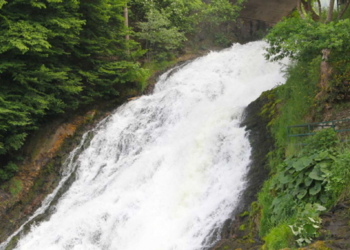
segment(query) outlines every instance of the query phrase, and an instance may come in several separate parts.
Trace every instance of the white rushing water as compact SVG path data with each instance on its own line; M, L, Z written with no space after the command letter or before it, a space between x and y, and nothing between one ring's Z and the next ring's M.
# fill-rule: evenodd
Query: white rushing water
M197 250L210 246L209 236L219 237L215 230L219 232L225 220L229 217L239 201L239 194L244 187L244 176L247 171L251 149L243 128L239 127L243 109L263 92L284 81L279 64L266 62L263 57L265 42L255 42L244 45L235 45L231 48L221 52L214 52L187 65L167 78L167 74L163 75L156 86L154 94L141 97L122 106L96 129L94 137L89 147L82 152L77 161L76 180L55 206L53 215L48 220L33 226L28 234L22 236L16 249L25 250Z

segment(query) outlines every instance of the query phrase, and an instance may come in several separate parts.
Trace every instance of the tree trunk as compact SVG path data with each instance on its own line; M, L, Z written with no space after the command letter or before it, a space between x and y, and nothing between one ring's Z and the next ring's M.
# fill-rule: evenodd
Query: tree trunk
M318 21L320 17L313 9L311 3L311 1L310 0L306 2L306 0L301 0L302 6L303 4L304 9L307 14L310 13L311 13L312 18L314 21Z
M350 0L347 0L347 1L344 6L342 10L340 12L337 18L340 19L346 11L348 9L350 2Z
M125 26L128 28L129 26L128 14L128 10L127 5L124 9ZM130 38L129 35L127 32L126 38L127 42Z
M329 62L329 58L331 51L330 49L323 49L322 52L323 55L321 65L321 69L320 67L321 73L321 80L319 85L320 89L320 92L317 94L316 99L322 99L325 95L330 86L329 80L332 73L332 68L330 63Z
M327 18L326 22L328 23L332 21L334 6L335 0L330 0L330 4L329 6Z
M297 0L297 8L300 15L302 19L306 19L305 18L301 5L301 0Z
M129 27L128 11L128 10L127 6L125 6L124 11L125 25L128 29ZM129 41L130 39L129 34L129 30L127 30L127 33L125 38L126 40L127 52L130 56Z
M317 0L318 4L318 8L319 16L320 18L322 13L322 8L320 0Z

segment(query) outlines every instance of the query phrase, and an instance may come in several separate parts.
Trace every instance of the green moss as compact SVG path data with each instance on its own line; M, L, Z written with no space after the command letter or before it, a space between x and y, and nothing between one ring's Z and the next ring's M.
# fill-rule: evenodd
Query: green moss
M22 183L20 180L16 179L12 179L10 182L9 186L9 190L12 195L12 196L16 196L21 192L22 188L23 188Z
M246 227L245 224L242 224L239 228L240 231L245 231Z
M291 231L286 222L278 226L273 228L266 236L265 239L264 237L265 241L264 249L273 250L278 250L284 248L290 247L294 245L294 236Z
M245 217L249 215L249 212L247 211L244 212L239 215L241 217Z

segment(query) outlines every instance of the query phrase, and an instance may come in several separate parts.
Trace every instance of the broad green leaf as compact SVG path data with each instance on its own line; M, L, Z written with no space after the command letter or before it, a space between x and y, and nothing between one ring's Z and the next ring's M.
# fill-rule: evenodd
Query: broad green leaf
M288 175L283 175L279 176L279 180L281 183L282 184L286 184L292 181L293 181L293 177L292 176L287 174Z
M296 181L295 185L298 186L303 183L304 179L304 175L305 174L301 173L297 176L296 177Z
M315 203L314 206L315 207L317 211L324 211L327 209L325 207L317 203Z
M304 224L304 229L308 235L312 235L316 233L317 229L315 227L314 228L312 224L306 224L305 226Z
M297 194L297 198L301 200L302 199L306 196L307 192L307 190L305 189L301 189L298 195Z
M299 172L300 171L301 171L310 166L313 161L311 158L307 157L303 157L301 158L293 164L294 169Z
M321 170L319 168L315 167L310 173L309 176L311 179L318 180L324 180L323 174Z
M323 173L328 174L332 172L330 171L327 163L323 162L320 163L319 163L316 165Z
M316 182L314 186L313 187L309 189L309 194L313 196L317 194L321 191L322 187L322 186L320 182Z
M314 180L308 177L307 176L304 180L304 182L305 186L309 187L312 183L313 181Z

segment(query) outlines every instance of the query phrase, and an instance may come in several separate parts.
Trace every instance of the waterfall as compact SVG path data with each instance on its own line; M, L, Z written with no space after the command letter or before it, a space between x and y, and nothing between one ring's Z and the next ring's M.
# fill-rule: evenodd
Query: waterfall
M284 82L280 64L265 61L263 57L265 42L254 42L244 45L235 44L230 48L220 52L213 52L186 65L161 76L152 95L144 96L129 102L120 107L94 130L94 136L89 145L69 163L76 166L74 182L55 205L50 206L51 214L46 220L32 224L29 232L23 233L15 249L26 250L193 250L206 249L220 239L219 232L225 220L230 217L232 212L239 201L239 196L245 184L245 176L249 162L251 148L244 129L239 127L240 121L244 108L264 91Z

